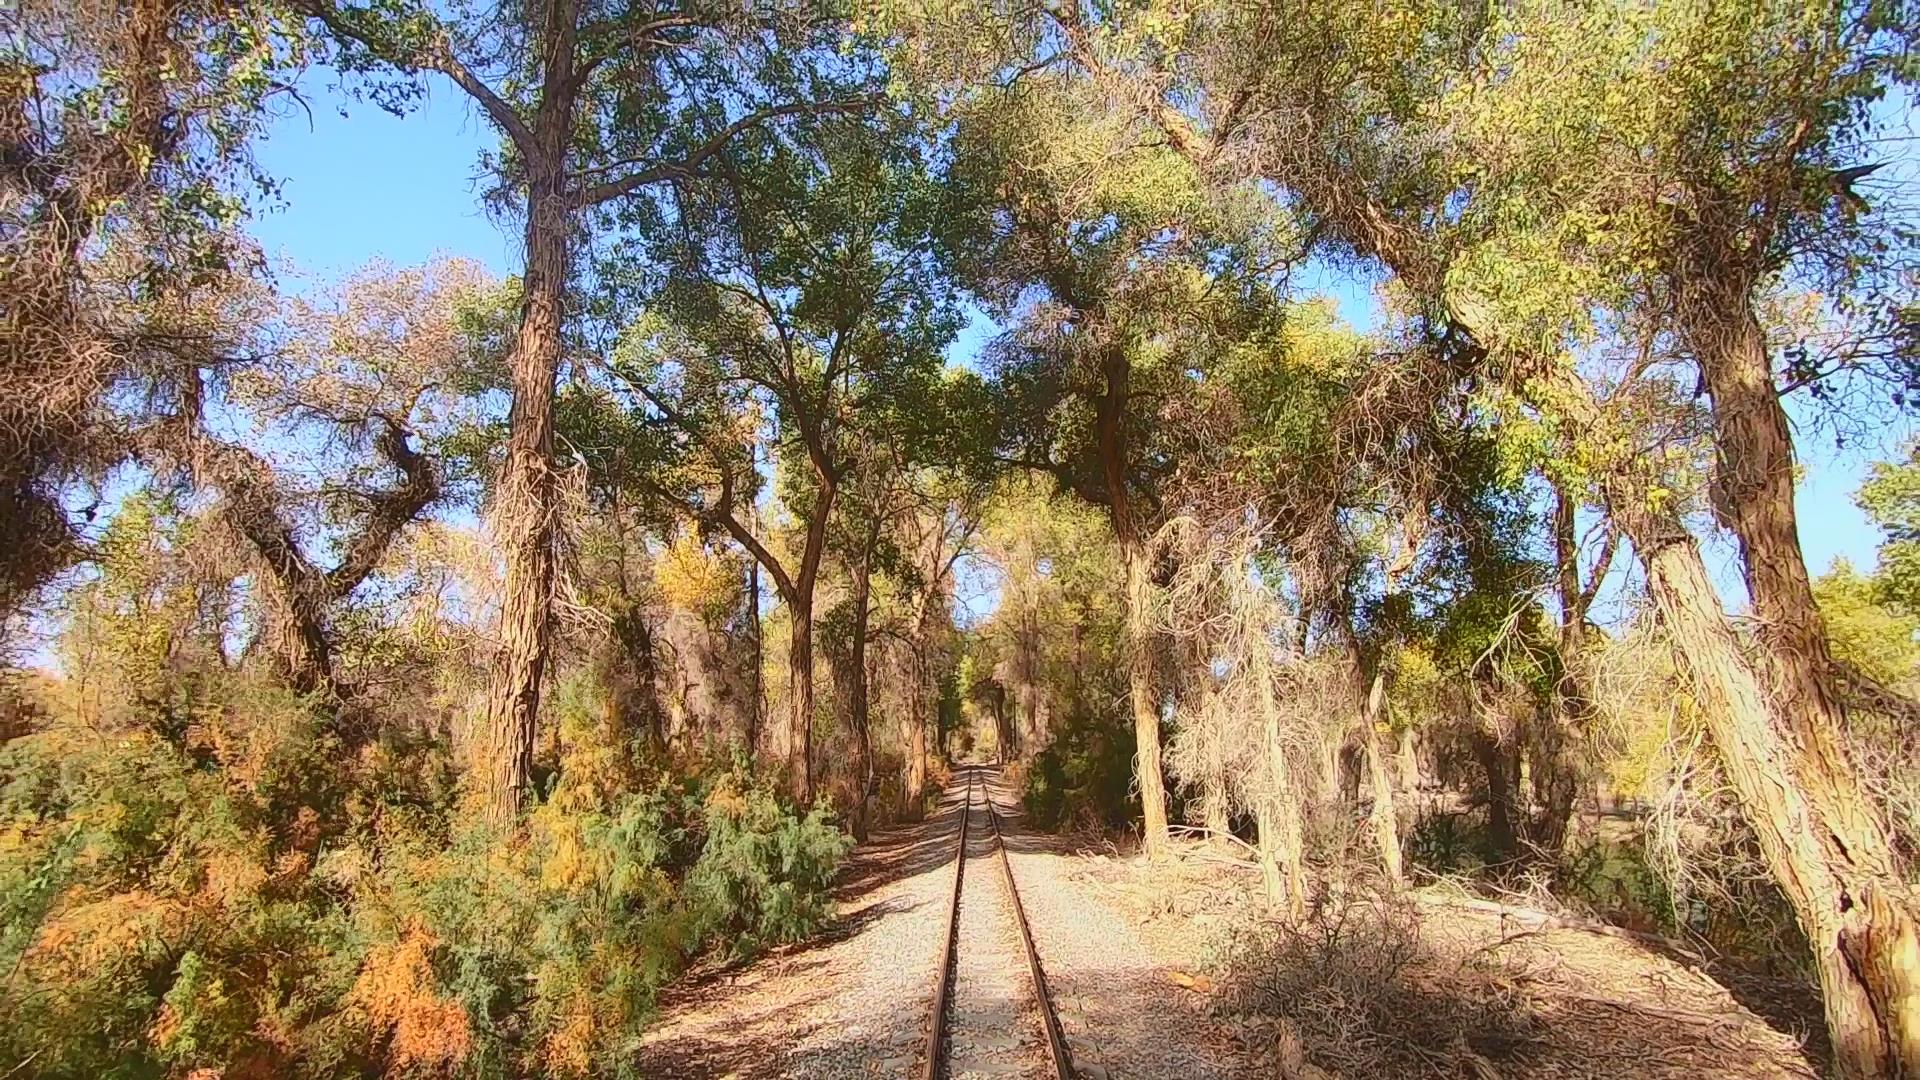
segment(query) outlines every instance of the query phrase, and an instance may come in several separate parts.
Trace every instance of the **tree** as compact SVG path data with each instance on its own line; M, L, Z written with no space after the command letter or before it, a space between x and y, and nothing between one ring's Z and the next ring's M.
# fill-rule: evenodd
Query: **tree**
M402 531L442 498L446 480L438 445L476 419L465 392L472 383L469 367L481 353L466 313L492 302L495 285L472 263L442 262L414 272L374 266L349 279L322 302L292 301L277 315L244 309L227 314L232 320L280 323L284 336L259 342L259 358L208 357L182 375L175 412L135 433L136 453L151 470L218 493L217 517L250 551L266 588L260 641L294 690L347 703L356 695L336 672L331 622L336 609L377 570ZM209 418L219 411L248 419L252 439L223 438ZM262 446L295 448L300 461L278 462ZM340 553L333 566L324 566L310 551L325 546Z
M1129 700L1136 741L1146 849L1155 858L1165 853L1168 824L1149 612L1152 586L1148 543L1158 509L1157 480L1169 469L1177 434L1164 424L1168 403L1188 385L1222 326L1245 316L1242 268L1269 255L1255 235L1238 248L1208 230L1230 222L1211 212L1184 161L1138 138L1141 132L1106 114L1089 85L1035 80L980 98L959 124L952 179L955 206L947 239L962 280L1011 326L992 346L989 358L1000 397L1001 457L1007 465L1038 470L1106 513L1121 551L1129 588Z
M813 604L835 508L862 445L910 435L887 417L937 416L941 351L957 328L952 304L928 250L933 190L912 133L900 116L862 125L832 119L788 125L730 149L724 170L708 183L678 187L662 211L673 227L660 231L643 265L619 283L650 304L645 317L629 325L610 370L617 391L658 430L679 466L658 489L694 518L734 538L766 570L791 615L789 719L772 740L794 798L807 803L813 793ZM782 555L752 514L764 480L754 446L763 438L774 450L782 500L800 525L799 550Z
M781 115L860 107L856 102L805 97L812 88L790 62L835 36L831 25L781 7L745 14L728 5L671 8L648 3L589 4L583 0L553 0L531 7L442 14L432 5L358 6L326 0L298 0L295 7L324 26L339 46L335 62L348 71L399 76L374 87L377 101L399 109L418 91L417 76L437 72L469 96L504 137L504 153L494 164L504 198L509 191L522 202L524 258L519 322L508 357L512 395L507 452L492 511L508 567L500 619L501 645L473 780L474 793L495 820L509 821L528 794L535 729L549 648L557 473L553 441L555 385L564 358L574 251L585 212L671 181L691 181L738 135Z
M1871 1076L1920 1051L1920 1005L1902 942L1913 940L1913 916L1882 828L1852 782L1818 670L1817 618L1798 587L1781 508L1792 500L1785 439L1747 303L1721 303L1727 285L1742 299L1757 278L1736 275L1705 284L1686 272L1672 302L1702 320L1677 334L1690 352L1707 345L1744 356L1713 375L1722 481L1754 496L1744 540L1755 592L1780 619L1766 672L1752 667L1733 636L1696 545L1675 507L1671 454L1645 455L1646 430L1629 410L1645 402L1672 341L1635 326L1619 390L1601 390L1576 364L1612 326L1592 319L1597 305L1632 313L1636 282L1614 275L1591 212L1562 214L1534 197L1556 189L1527 167L1567 176L1580 193L1597 173L1555 137L1514 137L1516 111L1546 128L1591 121L1590 133L1614 130L1605 109L1577 105L1579 95L1660 123L1666 111L1621 90L1623 72L1692 80L1713 70L1690 62L1705 40L1771 51L1781 30L1730 12L1704 16L1704 37L1685 31L1697 9L1597 9L1590 24L1506 11L1509 20L1414 8L1403 21L1348 22L1344 16L1235 15L1177 28L1191 61L1173 76L1132 38L1136 99L1192 161L1232 173L1252 167L1298 195L1321 239L1384 264L1416 299L1456 364L1487 371L1569 433L1568 446L1640 557L1770 865L1814 946L1838 1054L1846 1073ZM1803 79L1764 75L1805 121L1775 126L1749 115L1762 140L1782 131L1828 140L1816 119L1830 124L1885 78L1879 11L1834 11L1837 38L1795 25L1785 40L1840 41L1840 64L1813 63L1813 75L1844 68L1838 94ZM1488 124L1458 146L1429 136L1422 108L1481 102ZM1728 220L1725 210L1754 205L1738 198L1705 200L1710 220L1673 254L1751 224L1764 242L1781 222ZM1725 70L1690 88L1700 100L1744 106L1754 97ZM1644 23L1671 15L1682 25L1654 33ZM1806 189L1738 185L1746 195ZM1681 271L1692 257L1655 264ZM1784 656L1785 640L1805 646Z
M80 4L30 1L10 7L0 59L0 387L0 613L12 614L42 582L80 556L83 522L70 517L62 498L78 480L97 479L126 459L123 427L139 423L143 391L158 387L163 399L179 353L194 354L220 333L198 317L206 291L259 269L252 247L234 231L249 183L271 184L250 166L249 142L304 59L302 42L271 5L138 0Z
M1887 603L1911 615L1920 615L1920 450L1910 449L1904 462L1875 462L1855 501L1883 533L1875 576L1878 592Z

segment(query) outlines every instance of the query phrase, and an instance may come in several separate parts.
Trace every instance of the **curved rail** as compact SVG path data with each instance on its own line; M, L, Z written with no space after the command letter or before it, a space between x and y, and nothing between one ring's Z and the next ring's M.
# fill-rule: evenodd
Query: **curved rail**
M960 903L963 891L969 826L973 807L973 793L978 769L969 771L966 801L962 809L956 864L946 940L942 950L922 1080L941 1080L947 1061L947 1025L958 940ZM1010 861L990 793L986 793L985 807L1015 920L1020 934L1035 997L1046 1036L1049 1065L1056 1080L1074 1080L1076 1075L1062 1025L1054 1008L1033 936L1017 889Z

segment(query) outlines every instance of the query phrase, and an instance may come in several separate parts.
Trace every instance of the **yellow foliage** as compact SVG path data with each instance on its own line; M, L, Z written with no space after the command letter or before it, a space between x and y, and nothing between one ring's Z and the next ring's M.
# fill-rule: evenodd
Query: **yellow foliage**
M733 560L710 552L690 531L683 531L667 547L655 565L655 580L664 598L671 606L710 618L723 615L735 605L741 585L739 569Z
M268 871L246 852L221 850L211 854L205 865L205 874L201 890L204 896L225 908L237 908L250 897L257 895L268 880Z
M437 943L431 932L416 923L395 943L371 951L349 996L349 1002L365 1011L376 1030L390 1034L391 1075L417 1066L450 1072L464 1061L472 1049L472 1037L466 1012L458 1002L442 997L435 990L430 958Z
M730 784L719 784L709 794L705 802L709 813L735 817L744 815L748 808L748 801L744 794L736 790Z
M571 1003L565 1021L547 1036L543 1049L544 1062L550 1074L565 1076L584 1076L590 1074L592 1063L592 1050L596 1043L596 1020L590 1003L577 995Z
M136 890L76 905L47 920L25 960L44 978L60 981L80 981L134 952L143 942L168 939L178 931L182 913L179 905L148 892Z

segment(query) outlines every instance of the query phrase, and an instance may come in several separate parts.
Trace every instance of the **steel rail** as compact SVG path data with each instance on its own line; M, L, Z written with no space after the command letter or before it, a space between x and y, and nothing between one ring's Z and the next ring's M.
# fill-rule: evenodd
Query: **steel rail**
M1071 1052L1050 994L1043 968L1019 894L1006 845L999 826L990 791L985 801L989 821L1023 944L1034 993L1046 1033L1048 1054L1054 1075L1060 1080L1075 1080L1077 1074L1072 1063Z
M948 1060L948 1014L951 1010L959 932L959 913L964 888L967 848L975 783L979 776L978 768L968 772L966 800L962 808L957 856L946 939L942 949L922 1078L926 1080L942 1080ZM1075 1080L1076 1074L1063 1028L1053 1004L1032 932L1019 896L1010 859L991 796L983 781L984 806L1016 923L1022 941L1030 979L1046 1037L1049 1064L1055 1080Z
M960 903L963 886L975 774L969 771L966 799L961 811L958 843L947 933L942 949L932 1008L932 1015L922 1077L926 1080L939 1080L944 1062L951 986L953 982L955 953L959 926Z

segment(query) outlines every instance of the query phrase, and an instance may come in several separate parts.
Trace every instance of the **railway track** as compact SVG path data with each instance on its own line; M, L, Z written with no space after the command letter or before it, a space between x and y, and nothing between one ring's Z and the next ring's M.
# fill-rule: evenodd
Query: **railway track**
M968 768L965 806L960 816L948 932L942 948L922 1077L927 1080L973 1076L1010 1076L1072 1080L1076 1076L1065 1035L1047 989L1043 970L1023 908L982 766Z

